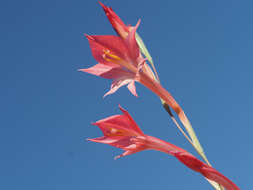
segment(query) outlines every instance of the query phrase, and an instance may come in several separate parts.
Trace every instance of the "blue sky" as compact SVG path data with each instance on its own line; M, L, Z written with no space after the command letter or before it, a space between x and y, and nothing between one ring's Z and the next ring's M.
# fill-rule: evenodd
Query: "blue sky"
M173 143L197 155L193 149L177 130L161 106L158 98L142 86L137 84L138 99L131 95L126 88L122 88L116 93L104 99L102 97L109 88L110 81L76 71L81 68L86 68L96 63L91 54L88 43L82 34L115 34L96 0L82 1L51 0L37 1L28 0L20 1L15 0L0 2L0 18L1 22L0 39L1 62L0 79L1 88L0 109L1 114L0 125L0 168L1 189L52 190L59 189L63 190L106 189L146 189L150 190L163 189L213 189L201 176L188 169L174 158L162 153L153 151L145 151L114 161L113 157L121 153L121 150L105 145L88 142L84 139L101 136L101 132L90 123L114 114L119 114L118 103L129 111L145 133ZM140 17L141 24L138 30L154 59L162 84L176 99L182 106L189 118L213 166L236 183L242 189L252 189L252 156L252 143L253 71L253 48L252 1L203 1L199 0L159 1L124 1L109 0L101 2L112 7L127 24L135 25Z

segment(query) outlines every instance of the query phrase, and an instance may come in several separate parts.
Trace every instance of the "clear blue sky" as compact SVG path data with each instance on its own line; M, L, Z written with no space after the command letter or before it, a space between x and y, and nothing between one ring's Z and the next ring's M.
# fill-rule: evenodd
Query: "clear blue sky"
M74 1L58 0L27 0L1 1L0 6L0 60L1 64L0 77L1 90L0 107L1 116L0 123L0 188L6 190L65 190L108 189L112 190L145 189L149 190L166 189L213 189L201 175L191 171L172 157L160 152L146 151L114 161L113 156L120 154L121 150L105 145L88 142L84 139L101 136L101 132L90 123L108 116L120 113L117 106L119 103L130 112L144 132L175 144L195 154L194 150L177 130L160 105L158 98L142 86L137 84L138 99L131 95L126 88L122 88L116 93L104 99L102 97L109 88L111 81L76 71L81 68L86 68L96 63L91 54L88 43L82 34L115 34L97 1L93 0L78 0ZM236 183L242 189L253 189L252 179L253 159L252 142L253 72L253 46L252 1L241 0L219 1L188 0L168 1L130 1L106 0L103 3L112 7L127 24L135 25L138 19L142 20L138 31L144 40L153 57L162 83L173 95L183 107L199 137L213 166Z

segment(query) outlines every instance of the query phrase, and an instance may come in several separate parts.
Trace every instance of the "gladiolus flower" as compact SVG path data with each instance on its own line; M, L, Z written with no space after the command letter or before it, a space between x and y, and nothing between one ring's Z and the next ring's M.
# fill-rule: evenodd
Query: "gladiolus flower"
M170 94L154 79L154 75L150 67L146 64L146 60L142 57L138 46L136 42L135 35L137 29L140 23L140 20L134 28L130 31L125 39L117 36L109 35L86 35L87 39L88 39L93 56L98 62L98 64L92 67L85 69L80 69L79 71L87 72L94 75L113 80L110 91L105 94L105 96L111 94L115 92L122 86L128 84L128 88L133 95L137 96L135 85L135 81L139 82L148 88L156 94L166 102L178 114L181 119L183 123L187 124L188 120L186 119L182 109Z
M137 96L135 84L135 81L138 81L140 71L143 72L150 77L154 79L154 75L150 67L146 63L144 59L141 54L135 38L136 31L140 23L140 20L135 27L131 26L126 26L116 13L111 8L106 6L99 2L106 14L110 22L115 30L119 36L92 36L86 35L89 41L93 56L99 63L96 65L87 69L80 69L80 71L86 72L92 74L105 78L113 80L110 91L105 94L104 96L111 94L115 92L122 86L127 85L128 89L133 95Z
M123 149L126 152L114 158L118 158L145 150L155 150L170 154L170 155L175 156L178 160L189 168L195 171L200 173L209 180L214 181L218 183L228 190L239 190L239 188L230 180L218 171L199 160L191 154L185 150L172 144L151 136L145 135L141 130L133 119L127 111L120 107L121 112L122 111L123 115L115 115L98 121L92 124L100 128L104 135L105 136L97 138L91 139L87 139L90 141L107 144Z
M99 63L96 65L87 69L81 69L79 70L85 72L113 80L110 91L105 94L105 96L113 93L122 86L128 84L128 88L133 95L137 96L134 82L139 81L140 73L145 73L149 78L153 76L152 71L145 62L145 60L141 55L137 44L135 38L135 34L136 30L140 23L140 20L135 27L131 31L125 40L117 36L108 35L102 36L91 35L86 35L87 38L90 44L91 50L94 57Z
M128 85L127 87L133 95L137 96L135 85L135 81L139 82L148 88L152 91L167 103L178 115L181 121L186 128L187 131L191 131L191 125L184 113L182 109L175 100L170 93L165 90L155 79L154 74L151 69L145 61L141 54L135 38L135 34L138 27L140 23L140 20L135 27L130 26L126 26L120 18L114 13L112 9L100 3L104 10L112 25L120 37L116 36L108 35L104 35L99 36L95 35L86 35L87 39L88 39L93 56L98 62L98 64L92 67L85 69L80 69L79 71L87 72L94 75L113 80L110 91L105 94L104 96L111 94L117 91L121 86Z

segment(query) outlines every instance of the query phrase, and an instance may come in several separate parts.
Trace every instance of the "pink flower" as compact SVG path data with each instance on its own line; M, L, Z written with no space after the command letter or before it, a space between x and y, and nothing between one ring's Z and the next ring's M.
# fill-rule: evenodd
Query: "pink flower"
M112 9L100 3L104 10L109 20L119 36L107 35L86 35L87 39L88 39L93 56L98 62L98 64L86 69L81 69L79 70L85 72L108 79L112 79L112 83L111 88L104 96L111 94L117 91L121 86L127 85L128 88L133 95L137 96L135 84L136 81L142 84L148 88L166 102L178 115L181 121L187 129L191 126L189 122L182 109L175 100L170 93L163 88L160 83L155 80L154 74L151 69L145 61L141 54L135 38L135 34L138 27L140 23L140 20L135 27L130 26L126 26L118 16L114 13Z
M125 40L117 36L107 35L102 36L94 35L86 35L89 42L92 53L94 57L98 62L98 64L94 66L87 69L80 69L80 71L86 72L92 74L105 78L113 80L110 91L105 94L105 96L113 93L118 90L121 86L128 85L127 87L133 95L137 96L135 85L135 81L139 81L139 75L140 71L151 77L152 77L152 72L150 68L146 64L140 53L138 46L135 39L135 34L136 30L139 25L140 20L135 27L131 31Z
M119 34L119 37L110 35L98 36L92 36L86 35L87 38L90 44L91 50L94 57L98 62L98 64L94 66L87 69L80 69L80 71L86 72L92 74L105 78L113 80L110 91L107 92L104 96L111 94L117 91L121 86L127 85L128 89L133 95L137 96L135 84L135 81L139 81L139 72L141 71L153 79L154 75L150 67L146 64L144 59L141 54L135 38L135 34L138 27L140 23L140 20L135 27L130 26L126 26L120 18L116 14L112 9L106 6L99 2L103 8L108 18L116 32Z
M228 190L239 190L239 188L230 180L218 171L199 160L191 154L185 150L172 144L151 136L145 135L141 130L127 111L120 107L121 112L122 111L123 115L115 115L98 121L92 124L98 126L105 136L93 139L87 139L90 141L107 144L123 149L126 152L114 158L122 157L128 155L145 150L151 149L167 153L174 156L181 162L189 168L195 171L200 173L209 180L217 182Z
M143 140L145 136L141 130L132 118L128 113L127 111L120 107L121 112L122 111L123 115L115 115L98 121L94 123L93 124L93 125L97 125L102 131L104 135L105 136L93 139L87 139L94 142L96 142L103 143L111 145L122 149L126 151L121 155L116 157L117 158L128 155L147 149L147 147Z

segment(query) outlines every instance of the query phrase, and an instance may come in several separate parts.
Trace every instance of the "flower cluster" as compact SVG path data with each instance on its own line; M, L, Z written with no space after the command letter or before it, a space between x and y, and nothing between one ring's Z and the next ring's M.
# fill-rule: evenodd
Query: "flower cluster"
M110 35L85 35L89 42L93 57L97 60L98 64L86 69L80 69L80 71L85 72L108 79L112 79L112 84L110 89L104 96L114 93L121 87L125 85L133 95L137 96L135 82L139 82L156 94L161 100L165 109L166 109L175 123L206 163L201 161L185 150L177 146L154 137L144 134L128 112L121 107L122 115L115 115L98 121L92 124L99 127L103 133L103 137L88 139L90 141L107 144L125 150L122 154L115 157L115 159L128 155L149 149L164 152L177 158L182 163L189 168L203 175L216 189L239 190L239 188L230 180L211 166L207 159L195 133L188 119L182 109L169 92L166 91L161 85L157 74L153 65L153 62L143 42L136 32L140 24L140 20L135 26L126 26L123 22L111 8L106 6L99 2L118 36ZM180 127L170 109L172 108L185 128L187 133ZM147 61L151 64L152 68L149 65Z

